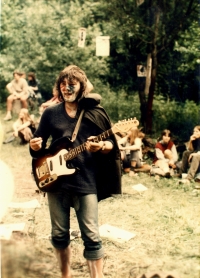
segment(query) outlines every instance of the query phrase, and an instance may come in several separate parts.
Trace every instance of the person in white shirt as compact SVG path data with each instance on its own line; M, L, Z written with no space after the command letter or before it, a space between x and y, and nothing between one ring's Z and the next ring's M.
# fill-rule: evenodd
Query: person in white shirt
M131 129L126 136L118 140L119 149L120 149L122 155L123 167L125 173L129 173L130 176L135 176L135 171L134 173L135 168L140 168L142 165L142 139L143 139L145 135L136 127L136 128Z
M156 144L155 147L155 155L154 157L153 164L159 167L162 171L162 176L169 178L171 177L170 170L170 168L174 169L176 168L176 164L175 164L178 160L178 156L177 152L176 147L172 140L171 141L172 136L171 131L166 129L162 131L161 136L159 140Z

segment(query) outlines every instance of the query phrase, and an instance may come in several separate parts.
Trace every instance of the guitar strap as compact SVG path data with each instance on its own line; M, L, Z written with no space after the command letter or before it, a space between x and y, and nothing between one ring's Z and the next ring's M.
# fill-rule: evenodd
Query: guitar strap
M76 125L72 136L71 142L74 142L78 133L78 132L82 118L84 113L84 109L83 109L80 114Z

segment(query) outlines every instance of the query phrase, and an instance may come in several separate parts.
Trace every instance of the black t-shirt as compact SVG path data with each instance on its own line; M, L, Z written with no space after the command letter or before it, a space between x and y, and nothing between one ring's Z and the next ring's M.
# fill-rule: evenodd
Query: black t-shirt
M70 162L72 166L78 169L75 174L60 177L60 181L62 188L76 193L93 194L97 194L96 187L96 167L95 154L87 151L84 151L80 153L72 160ZM34 135L34 137L43 137L43 144L42 148L45 149L47 141L51 135L52 139L51 146L59 138L67 137L71 138L77 122L78 117L74 118L69 117L64 108L64 102L57 105L47 108L44 112L41 119L39 126ZM73 142L73 148L77 147L86 142L88 137L92 136L96 136L100 134L106 130L102 130L91 121L83 116L81 123L75 142ZM31 151L32 156L38 152ZM98 120L101 121L100 117Z
M38 87L38 89L33 91L36 93L40 92L39 91L39 81L37 80L28 80L28 86L34 87Z
M200 151L200 138L195 139L197 140L192 141L193 149L194 147L194 152L196 152Z

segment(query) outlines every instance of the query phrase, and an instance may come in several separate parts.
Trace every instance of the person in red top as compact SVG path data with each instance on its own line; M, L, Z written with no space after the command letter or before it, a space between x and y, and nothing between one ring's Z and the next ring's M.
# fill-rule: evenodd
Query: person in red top
M177 151L175 145L171 139L172 135L170 131L166 129L162 131L161 136L161 140L155 144L155 156L153 162L153 164L157 166L161 169L163 173L162 175L168 178L171 176L170 171L170 167L174 169L176 168L175 162L176 163L178 159L178 156Z

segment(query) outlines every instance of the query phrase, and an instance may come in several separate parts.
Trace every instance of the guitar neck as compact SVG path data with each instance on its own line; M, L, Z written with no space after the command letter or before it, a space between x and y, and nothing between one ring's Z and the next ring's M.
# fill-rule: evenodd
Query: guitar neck
M86 143L84 143L75 148L71 150L67 153L64 156L65 161L71 160L72 159L79 155L80 153L86 150ZM112 128L108 130L97 136L92 139L92 141L98 143L100 141L106 140L105 139L113 134L113 132Z

